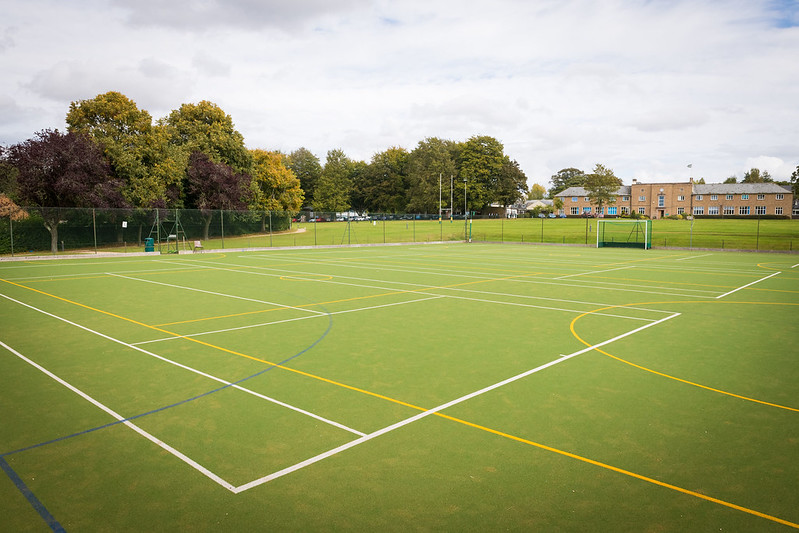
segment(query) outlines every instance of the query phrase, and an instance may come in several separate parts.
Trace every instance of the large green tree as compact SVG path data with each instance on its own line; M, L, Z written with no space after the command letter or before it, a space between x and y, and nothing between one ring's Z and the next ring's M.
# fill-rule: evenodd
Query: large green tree
M793 192L795 198L799 197L799 164L796 168L790 178L790 183L792 184Z
M557 194L570 187L581 187L585 185L586 175L582 170L571 167L569 168L562 169L555 174L551 176L550 180L552 185L548 192L549 198L554 198Z
M492 196L496 202L503 206L509 206L514 204L525 197L527 193L527 177L521 169L519 165L515 160L511 160L508 156L504 156L503 160L503 164L498 182Z
M473 136L464 143L460 152L460 180L466 180L465 190L467 207L469 211L482 208L493 201L499 201L499 185L505 162L503 145L493 137L487 136Z
M584 186L588 194L589 201L596 206L598 211L601 211L603 207L614 204L616 200L616 193L622 184L621 180L615 176L612 170L601 164L597 164L594 168L592 173L586 176L585 184Z
M409 154L404 148L392 147L385 151L375 154L363 173L354 178L353 183L352 203L355 210L383 213L399 213L404 212L407 204L407 174Z
M166 118L159 120L159 124L165 127L171 143L185 149L187 153L203 152L213 162L226 164L238 172L249 172L252 161L250 154L245 145L243 135L237 131L231 117L215 104L205 100L196 104L188 103L181 105L179 109L172 111Z
M313 203L314 209L318 211L339 212L347 211L351 205L350 197L352 189L352 173L354 166L353 161L340 149L329 150L323 170L316 188Z
M250 150L253 161L251 185L253 192L250 202L250 208L262 211L262 231L265 230L266 211L290 211L295 212L302 208L303 200L303 193L298 179L286 164L286 159L281 153L262 150Z
M287 162L288 167L300 181L300 186L304 193L305 201L305 205L312 205L315 194L316 187L322 173L322 166L318 158L308 149L302 147L289 154Z
M210 224L215 212L219 210L242 210L247 208L252 191L251 186L251 178L248 174L237 171L225 163L214 163L204 152L195 152L190 155L185 187L187 208L199 209L204 221L204 229L203 238L208 241Z
M99 95L92 99L71 102L66 119L69 131L84 133L90 136L102 149L111 166L112 174L124 182L123 193L129 204L138 207L166 207L174 205L179 201L181 181L184 176L188 153L170 142L164 127L153 126L150 114L138 108L135 102L118 92L113 91Z
M742 183L767 183L774 182L768 171L761 172L759 168L752 168L745 173Z
M441 180L441 198L443 206L449 206L451 195L450 183L454 183L454 188L459 190L458 181L450 179L458 176L457 160L460 149L459 143L434 137L430 137L418 143L417 147L409 154L407 179L408 185L408 196L406 210L413 213L437 213L439 208L439 180Z

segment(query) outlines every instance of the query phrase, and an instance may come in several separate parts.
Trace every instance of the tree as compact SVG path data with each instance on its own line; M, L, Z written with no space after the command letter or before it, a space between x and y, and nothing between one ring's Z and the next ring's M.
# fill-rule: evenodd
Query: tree
M548 194L549 198L554 198L557 194L570 187L580 187L584 186L586 179L586 174L581 170L570 167L559 171L555 174L551 176L550 180L552 184L552 188L549 189Z
M455 142L434 137L430 137L418 143L417 147L409 154L407 175L408 189L406 210L410 212L423 213L431 213L438 212L439 206L439 178L441 178L441 197L443 206L448 206L450 202L450 197L455 197L449 183L453 182L454 189L458 189L457 182L453 178L458 176L457 161L460 146Z
M344 153L341 149L328 150L326 162L315 191L313 207L318 211L343 212L350 208L350 196L352 189L352 180L351 173L353 169L353 162Z
M291 152L288 157L287 164L288 168L292 171L299 180L301 189L304 193L305 205L312 205L317 184L322 173L322 167L318 158L311 152L307 149L303 147Z
M725 179L724 184L733 184L737 183L737 177L733 175Z
M385 151L375 154L363 173L358 175L353 181L352 204L359 211L367 210L371 212L390 213L403 213L407 204L407 177L409 154L403 147L392 147Z
M298 179L285 163L285 158L278 152L271 152L263 150L251 150L250 152L253 162L252 179L251 183L253 192L250 204L251 208L262 211L262 231L265 231L266 211L297 211L302 208L303 198L303 193Z
M124 182L123 193L128 203L136 207L169 207L179 204L181 193L181 182L185 174L188 153L170 142L166 129L160 126L153 126L150 114L138 108L134 102L121 93L112 91L88 100L72 102L66 118L69 131L80 132L89 135L102 149L111 166L112 174Z
M767 170L761 173L761 172L758 168L752 168L747 172L745 174L742 183L762 183L773 182L773 180Z
M208 240L209 228L215 210L246 209L249 198L251 177L245 173L237 172L231 167L224 163L215 163L205 154L201 152L195 152L190 155L185 189L187 207L199 209L204 220L203 240Z
M109 165L98 146L86 135L72 132L64 134L56 130L43 130L30 139L9 148L8 162L17 169L17 195L22 205L39 208L44 220L44 224L51 236L51 252L56 253L58 249L58 224L63 219L65 208L84 207L124 207L126 203L121 193L121 181L111 177Z
M171 143L184 148L188 153L203 152L213 163L224 163L238 172L248 172L252 161L244 143L244 138L235 128L231 117L215 104L208 101L202 101L196 104L182 104L179 109L173 111L164 119L159 120L159 124L165 127Z
M793 193L795 198L799 197L799 164L791 175L790 179L790 183L792 184L793 189Z
M601 212L605 205L611 205L615 203L618 189L622 184L621 180L614 175L613 171L601 164L597 164L591 174L587 175L584 186L588 194L589 201L593 204L597 206L597 210Z
M506 206L512 205L524 198L527 193L527 177L521 169L517 161L511 160L508 156L504 156L503 163L498 182L492 194L493 199L501 205Z
M541 185L535 182L530 189L526 199L532 200L537 199L543 199L546 194L546 189Z
M494 200L498 200L498 186L505 161L503 151L503 145L497 140L489 136L473 136L463 144L460 154L460 178L466 180L467 209L472 210L481 208Z

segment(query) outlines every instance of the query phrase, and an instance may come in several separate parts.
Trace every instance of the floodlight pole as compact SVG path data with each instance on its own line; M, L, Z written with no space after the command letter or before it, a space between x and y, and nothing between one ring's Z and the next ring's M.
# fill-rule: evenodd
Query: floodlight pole
M440 172L439 177L439 224L443 223L442 222L442 176Z
M450 190L451 194L450 205L450 218L451 224L453 221L454 212L453 193L453 176L451 173L451 181Z

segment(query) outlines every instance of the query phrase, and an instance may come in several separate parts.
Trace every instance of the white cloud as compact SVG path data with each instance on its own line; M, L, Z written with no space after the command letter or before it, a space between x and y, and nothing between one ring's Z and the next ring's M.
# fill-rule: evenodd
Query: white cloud
M0 55L7 65L0 87L10 109L25 110L18 121L0 118L0 139L12 139L27 127L29 133L61 124L70 102L113 90L123 92L158 119L187 101L212 100L230 114L250 146L290 151L304 145L323 158L328 149L341 148L352 157L368 160L374 153L398 145L411 149L428 135L459 140L486 133L499 139L532 181L543 182L560 169L574 166L588 171L598 162L611 167L623 180L687 179L686 164L694 163L694 175L720 181L756 160L776 178L786 178L799 161L799 108L794 101L799 75L794 63L799 49L799 28L791 25L799 7L747 1L678 0L673 2L564 0L468 2L449 0L393 0L220 1L90 0L87 9L51 0L45 6L14 3L5 17L9 30L0 30Z

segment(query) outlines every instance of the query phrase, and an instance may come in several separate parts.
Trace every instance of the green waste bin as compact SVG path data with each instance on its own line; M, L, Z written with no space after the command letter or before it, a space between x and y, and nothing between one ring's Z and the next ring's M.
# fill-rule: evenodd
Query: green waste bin
M146 238L145 241L145 252L154 252L154 239L152 238Z

